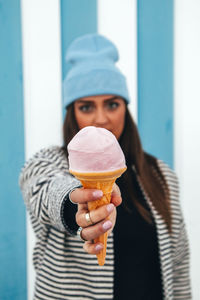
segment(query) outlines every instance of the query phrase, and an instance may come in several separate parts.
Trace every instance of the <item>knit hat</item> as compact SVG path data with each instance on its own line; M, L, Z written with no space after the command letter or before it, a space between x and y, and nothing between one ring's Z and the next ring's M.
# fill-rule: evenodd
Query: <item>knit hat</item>
M64 106L67 106L77 99L88 96L96 95L111 94L119 96L125 99L128 104L129 102L129 96L125 77L115 65L119 57L117 48L113 43L103 36L98 34L88 34L75 39L69 47L66 56L66 61L70 63L71 67L63 82Z

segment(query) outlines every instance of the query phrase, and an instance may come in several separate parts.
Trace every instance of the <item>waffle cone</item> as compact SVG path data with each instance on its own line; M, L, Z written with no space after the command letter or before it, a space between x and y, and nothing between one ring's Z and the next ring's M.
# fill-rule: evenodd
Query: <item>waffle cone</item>
M103 194L102 198L95 201L89 202L88 203L88 210L91 211L98 208L99 207L110 203L113 186L117 178L121 176L125 171L126 167L121 169L113 171L108 172L90 173L83 173L75 172L70 170L70 174L71 172L76 178L80 180L84 188L89 189L97 189L102 190ZM98 242L103 243L104 247L97 256L99 266L103 266L105 263L108 233L106 232L93 241L96 243Z

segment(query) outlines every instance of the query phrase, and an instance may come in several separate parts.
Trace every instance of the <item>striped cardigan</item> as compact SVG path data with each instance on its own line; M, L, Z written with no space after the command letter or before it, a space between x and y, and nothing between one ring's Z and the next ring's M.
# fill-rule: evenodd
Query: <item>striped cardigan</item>
M73 187L80 186L80 182L70 175L68 171L68 162L64 153L60 147L51 147L42 150L26 163L20 175L20 185L26 205L31 217L32 224L36 237L36 243L33 255L33 261L36 272L35 294L33 299L104 299L113 299L114 254L113 249L113 235L111 234L108 239L107 255L105 265L102 267L97 264L96 256L86 253L83 249L83 242L71 233L63 217L63 209L67 198L66 196ZM166 165L162 162L158 161L159 166L169 186L172 212L172 235L169 234L165 223L162 218L157 212L148 198L138 178L139 183L147 202L151 209L156 225L158 238L164 299L169 300L176 299L187 300L191 299L189 273L189 258L188 243L183 218L178 200L178 186L177 179L173 171Z

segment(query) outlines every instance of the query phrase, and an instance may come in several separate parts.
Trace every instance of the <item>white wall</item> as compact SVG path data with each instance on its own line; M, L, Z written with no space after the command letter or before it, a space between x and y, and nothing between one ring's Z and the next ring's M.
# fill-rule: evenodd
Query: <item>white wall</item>
M200 176L199 172L200 168L200 0L175 0L175 37L174 41L175 45L175 168L178 174L180 182L182 206L186 221L189 236L191 251L191 273L193 292L193 300L200 300L200 187Z
M61 96L61 65L60 32L60 12L59 1L49 0L21 0L22 14L23 52L23 67L24 89L25 146L25 150L26 160L32 156L36 152L42 148L51 145L62 145L62 119ZM28 277L28 299L33 299L33 288L35 276L32 260L32 256L35 238L30 223L29 218L27 218L27 255Z
M135 0L98 0L98 32L104 35L114 42L118 49L120 56L118 65L120 69L127 78L127 83L130 94L131 102L129 106L130 110L133 115L135 120L137 121L137 1Z

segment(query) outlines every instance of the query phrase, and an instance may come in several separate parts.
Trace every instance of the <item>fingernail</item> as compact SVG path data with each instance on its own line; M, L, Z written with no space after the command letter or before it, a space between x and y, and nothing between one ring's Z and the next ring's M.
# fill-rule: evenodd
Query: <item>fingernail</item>
M97 190L93 192L93 197L99 199L97 198L101 198L103 196L103 192L101 190Z
M103 249L103 246L99 244L95 247L96 252L97 251L99 251Z
M102 226L104 230L107 230L111 228L112 226L111 220L110 222L109 220L105 222Z
M115 206L111 203L112 204L107 205L107 208L106 206L108 213L109 211L109 213L113 211L114 207Z

